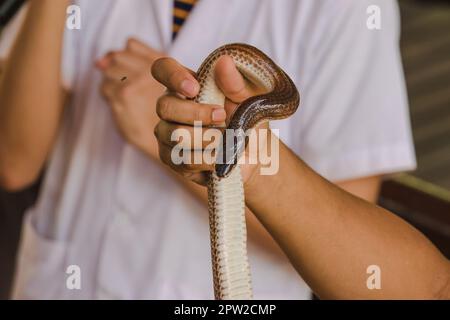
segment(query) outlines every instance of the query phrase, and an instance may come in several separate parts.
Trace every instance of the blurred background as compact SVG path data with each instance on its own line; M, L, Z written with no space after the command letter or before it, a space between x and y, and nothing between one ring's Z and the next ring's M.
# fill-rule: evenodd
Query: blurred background
M402 20L402 34L401 47L409 98L411 118L418 165L416 172L398 176L384 183L380 200L380 204L397 213L413 224L428 236L441 250L446 256L450 258L450 1L414 0L400 0Z
M400 0L402 20L402 53L409 95L411 115L418 163L418 168L415 172L391 177L384 182L379 204L397 213L414 225L429 237L441 250L450 259L450 0ZM33 204L37 197L39 190L39 182L28 190L12 194L0 190L0 299L7 298L11 283L17 247L20 235L21 220L25 209Z

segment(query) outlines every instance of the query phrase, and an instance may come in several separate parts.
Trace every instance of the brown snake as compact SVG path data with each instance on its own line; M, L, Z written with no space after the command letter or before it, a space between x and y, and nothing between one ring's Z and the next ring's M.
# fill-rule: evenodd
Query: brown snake
M263 89L266 93L249 98L240 104L232 116L227 128L235 130L237 134L231 143L226 139L224 134L222 145L219 149L217 160L214 172L210 174L208 190L212 260L215 299L252 299L252 291L250 269L247 255L244 190L238 161L247 145L248 139L245 133L264 121L285 119L290 116L297 110L300 100L299 92L291 79L266 55L256 48L245 44L229 44L219 48L209 55L200 67L197 74L200 85L200 91L195 101L199 103L224 105L225 97L215 83L214 74L214 68L217 61L222 55L227 55L232 58L237 68L247 80Z

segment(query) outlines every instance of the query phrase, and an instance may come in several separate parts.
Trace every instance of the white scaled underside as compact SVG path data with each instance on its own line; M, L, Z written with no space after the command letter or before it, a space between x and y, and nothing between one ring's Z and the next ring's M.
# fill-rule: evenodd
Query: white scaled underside
M237 165L228 177L220 179L212 172L211 175L208 190L210 222L211 243L215 299L252 299L251 277L247 251L247 237L245 215L244 189L239 165ZM195 102L199 103L212 104L224 106L225 97L216 84L213 73L214 65L208 72L206 79L202 84L202 90ZM250 66L238 61L235 61L237 66L248 75L257 78L257 71Z
M218 179L213 173L211 179L210 190L212 197L210 204L211 221L215 224L211 226L215 229L212 233L213 256L215 283L216 298L221 299L252 299L252 293L251 278L246 245L247 238L245 216L244 190L239 166L238 165L227 178Z

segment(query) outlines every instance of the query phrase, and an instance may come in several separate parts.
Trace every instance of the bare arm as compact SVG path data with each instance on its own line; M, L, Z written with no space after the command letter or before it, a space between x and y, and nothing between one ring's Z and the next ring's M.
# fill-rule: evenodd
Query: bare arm
M358 198L338 188L318 175L299 159L283 144L280 151L280 172L273 176L256 175L246 184L246 197L248 205L274 237L288 256L297 270L321 298L346 299L366 299L450 298L450 264L431 243L419 232L411 226L391 213ZM366 283L369 276L366 271L369 265L378 265L381 270L381 290L368 290ZM273 197L273 190L280 190L277 197Z
M378 199L381 184L382 176L370 176L372 177L367 177L351 180L336 182L336 185L344 190L369 202L376 203Z
M241 170L246 192L246 204L275 239L290 259L296 269L321 298L351 299L396 298L449 298L450 264L426 238L411 226L391 213L347 192L319 176L281 143L280 148L280 167L278 173L272 176L261 176L258 165L241 164ZM204 182L204 173L214 169L209 163L175 165L171 159L171 153L174 143L170 138L172 133L180 127L190 130L195 120L201 120L205 126L217 120L210 114L214 107L194 103L179 96L168 95L160 99L157 107L161 120L155 131L159 144L159 153L161 160L181 175L199 183ZM192 81L190 73L176 62L170 59L162 59L153 64L153 76L171 90L189 96L195 96L196 92L186 92L182 86L184 80ZM216 78L219 84L231 79L230 84L243 83L228 61L223 58L216 66ZM367 268L372 265L381 267L382 285L381 290L368 290L367 285ZM358 194L374 198L373 186L379 184L379 178L365 180L368 192ZM239 93L242 97L252 95L241 86L240 90L229 90L234 94ZM355 185L352 181L344 186L349 189ZM191 152L195 152L194 146L187 146ZM271 138L267 137L266 141L270 144ZM232 78L233 72L238 78ZM236 102L240 99L229 99Z
M0 185L9 190L18 190L32 183L37 177L45 162L54 140L58 126L63 106L64 92L61 86L60 75L60 65L62 46L62 37L65 19L65 9L69 0L54 1L50 0L31 1L23 27L16 41L2 75L0 86Z

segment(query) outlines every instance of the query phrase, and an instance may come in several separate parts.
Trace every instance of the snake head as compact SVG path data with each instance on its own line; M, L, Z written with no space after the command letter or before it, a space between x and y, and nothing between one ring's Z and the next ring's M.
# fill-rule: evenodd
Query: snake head
M224 132L222 138L222 146L218 150L218 154L215 169L216 176L219 178L225 178L229 176L238 163L238 161L243 153L245 149L248 142L248 139L244 130L240 129L236 130L228 128Z
M224 178L228 177L236 165L237 164L216 164L215 167L215 172L218 178Z

